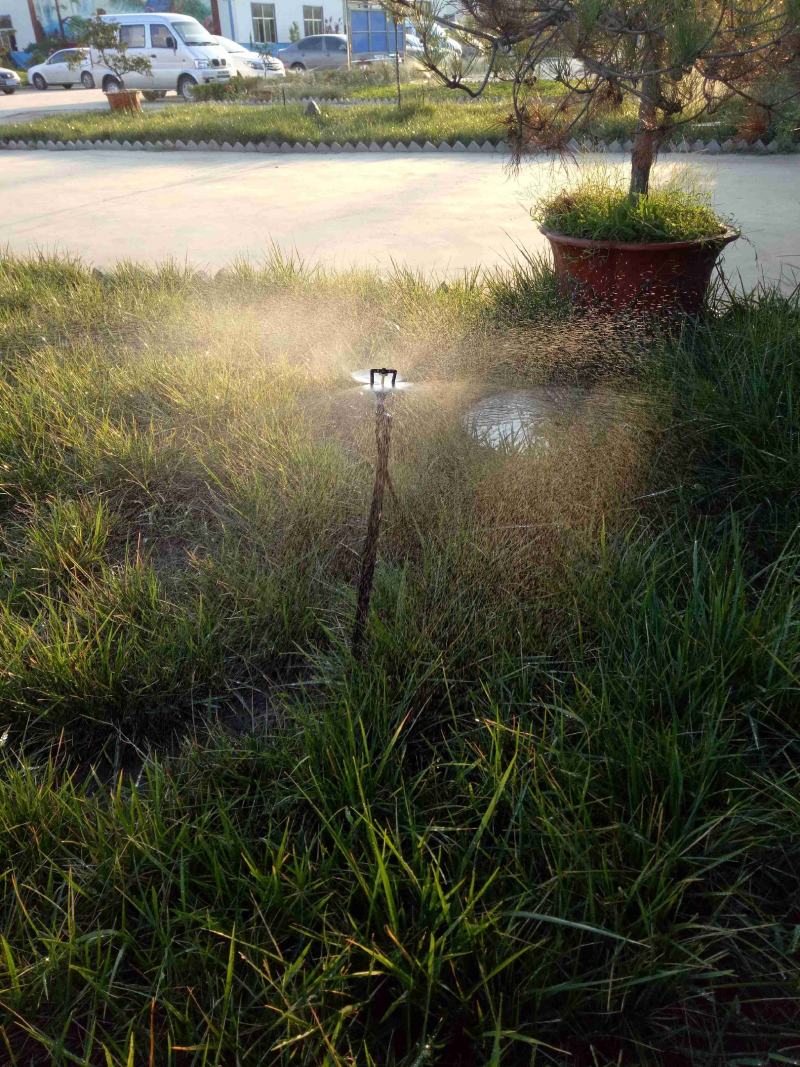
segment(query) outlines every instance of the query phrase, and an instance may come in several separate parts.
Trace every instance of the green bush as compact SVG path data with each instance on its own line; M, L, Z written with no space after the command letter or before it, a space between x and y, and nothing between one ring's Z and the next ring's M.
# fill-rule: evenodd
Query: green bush
M737 135L751 142L759 138L767 142L774 138L780 151L790 151L800 139L800 56L787 70L776 70L770 78L760 81L753 91L761 103L757 104L753 101L738 101L738 114Z
M60 36L55 34L45 36L38 42L33 42L28 45L25 51L32 54L31 65L35 65L45 61L48 57L56 51L65 47L70 43Z
M246 100L255 100L266 103L280 96L280 91L271 86L262 79L236 76L226 82L218 83L198 84L193 91L193 99L197 102L240 102Z

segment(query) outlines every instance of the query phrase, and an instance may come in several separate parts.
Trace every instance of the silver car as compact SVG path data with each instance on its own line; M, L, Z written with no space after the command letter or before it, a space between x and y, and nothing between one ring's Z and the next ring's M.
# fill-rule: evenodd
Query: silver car
M278 51L278 56L286 68L298 72L321 69L338 69L347 67L347 37L342 34L324 34L305 37L287 47Z
M14 93L21 83L19 75L13 69L0 67L0 91L6 95L10 95Z

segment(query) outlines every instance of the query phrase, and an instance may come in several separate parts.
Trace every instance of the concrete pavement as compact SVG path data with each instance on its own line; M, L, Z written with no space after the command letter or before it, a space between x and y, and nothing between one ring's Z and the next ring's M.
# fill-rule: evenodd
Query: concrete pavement
M88 90L78 85L67 91L59 86L52 86L42 92L30 86L23 86L11 95L0 94L0 125L31 121L43 117L48 114L63 114L67 112L78 112L108 110L109 105L104 93L100 89ZM161 102L144 103L144 107L148 109L162 107L166 104L182 103L182 99L175 94L171 94Z
M224 155L205 153L40 152L7 151L0 169L1 241L18 254L37 250L70 252L103 267L124 258L152 263L170 258L213 270L241 256L257 261L271 245L297 250L306 260L341 267L356 265L388 269L392 262L445 275L477 267L492 267L546 247L528 213L535 198L570 177L561 164L539 159L524 166L517 176L510 175L501 157L394 154L336 157ZM717 208L734 217L747 237L731 246L725 257L725 272L751 287L762 273L771 280L783 274L785 286L800 278L800 157L692 157L685 164L709 181ZM621 157L605 157L605 165L622 166Z

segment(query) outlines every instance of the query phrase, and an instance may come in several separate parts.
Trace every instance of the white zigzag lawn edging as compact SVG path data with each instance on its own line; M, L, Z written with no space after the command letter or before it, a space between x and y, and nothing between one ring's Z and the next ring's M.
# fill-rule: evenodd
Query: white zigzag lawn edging
M509 150L507 142L486 140L465 144L461 141L433 143L429 141L420 144L417 140L376 143L329 142L311 143L240 142L184 141L178 139L140 142L97 140L54 141L30 140L0 140L0 149L13 150L42 150L57 151L74 150L173 151L186 151L333 154L359 152L409 152L490 153L507 154ZM760 139L752 143L741 140L728 139L720 143L713 139L705 142L698 139L693 142L670 142L662 147L662 153L729 154L776 154L781 151L776 139L766 144ZM611 154L631 152L632 141L577 141L573 139L567 146L572 153L606 153Z

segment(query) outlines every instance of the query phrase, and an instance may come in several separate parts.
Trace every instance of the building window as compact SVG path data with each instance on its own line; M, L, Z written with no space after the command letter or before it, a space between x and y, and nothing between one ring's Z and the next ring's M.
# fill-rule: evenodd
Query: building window
M251 3L252 27L252 41L259 44L269 44L277 42L275 5L266 3Z
M324 33L323 6L310 6L304 5L303 10L304 32L305 36Z

